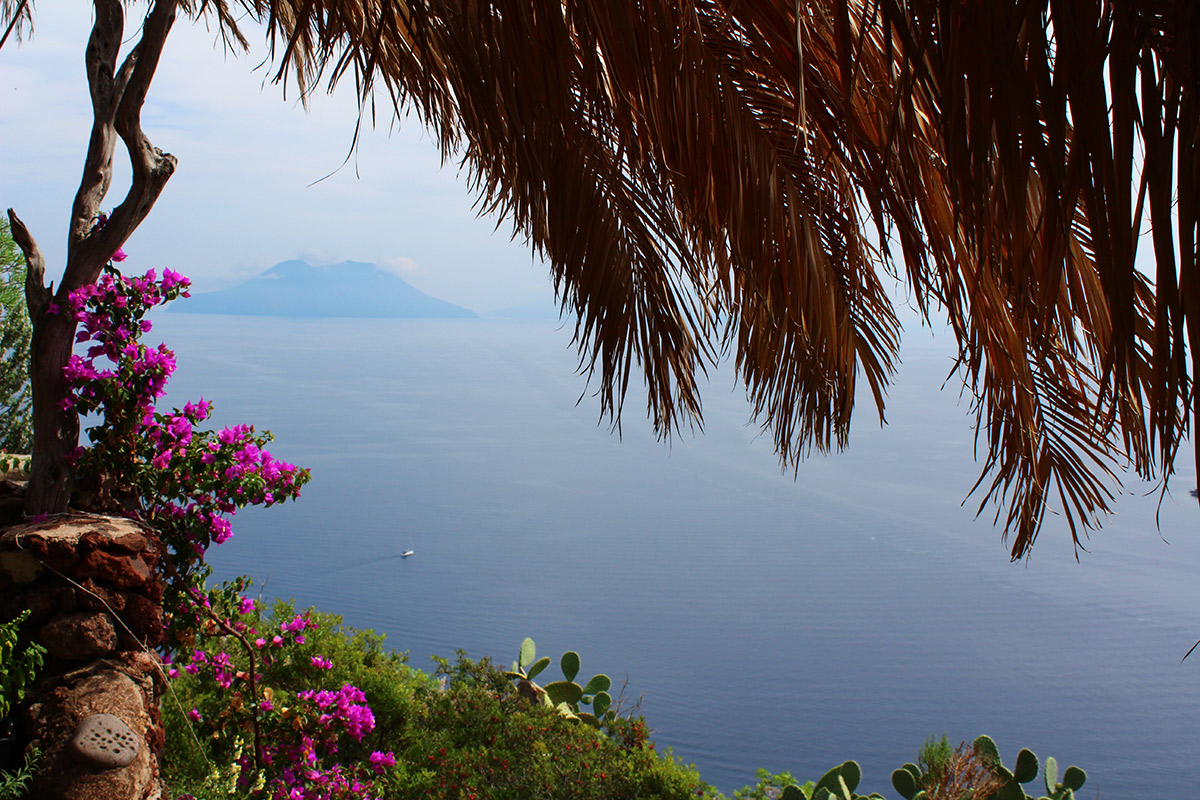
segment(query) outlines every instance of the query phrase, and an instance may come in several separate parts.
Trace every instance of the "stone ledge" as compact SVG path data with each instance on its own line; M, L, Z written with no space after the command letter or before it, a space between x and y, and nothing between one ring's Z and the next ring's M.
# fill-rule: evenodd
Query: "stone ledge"
M125 589L143 586L151 581L158 556L156 539L149 529L137 522L119 517L105 517L89 515L69 515L37 522L26 523L9 527L0 536L0 570L16 583L28 582L28 565L24 560L6 555L10 553L24 553L32 556L47 566L78 579L96 577Z

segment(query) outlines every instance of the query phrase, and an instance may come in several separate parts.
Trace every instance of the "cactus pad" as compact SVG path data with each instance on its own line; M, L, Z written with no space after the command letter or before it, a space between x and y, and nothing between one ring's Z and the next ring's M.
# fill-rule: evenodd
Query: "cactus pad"
M551 659L548 657L542 657L533 663L529 668L526 676L529 680L533 678L544 670L551 663Z
M916 780L911 772L905 768L895 770L892 774L892 785L901 796L907 800L912 800L917 793L918 789Z
M612 705L612 698L607 692L601 691L595 695L592 701L593 710L597 717L603 717Z
M583 689L584 694L590 694L594 695L602 692L606 692L611 688L612 682L608 675L602 674L598 674L589 680Z
M1052 757L1047 757L1044 769L1044 776L1047 793L1052 795L1058 787L1058 769L1056 760Z
M557 681L547 684L543 687L551 701L557 706L563 703L573 705L578 703L582 697L582 691L578 684L568 681Z
M1063 775L1063 785L1074 792L1079 790L1086 783L1086 775L1085 771L1075 766L1069 766Z
M861 768L854 760L848 760L842 764L840 772L842 778L849 791L853 794L861 779Z
M520 646L518 663L519 667L523 667L534 662L536 657L536 647L533 638L526 637L522 642Z
M1018 754L1014 768L1013 773L1015 780L1019 783L1028 783L1032 781L1037 777L1039 765L1036 755L1029 750L1023 748Z
M1002 765L1002 761L997 747L992 739L985 735L981 735L974 740L973 744L976 751L982 761L990 767L994 768Z
M844 800L851 800L851 794L842 775L843 765L838 765L823 775L814 788L813 800L816 799L823 788L834 798L844 798Z
M580 669L580 656L574 651L568 651L563 654L560 662L560 666L565 679L569 682L574 680Z

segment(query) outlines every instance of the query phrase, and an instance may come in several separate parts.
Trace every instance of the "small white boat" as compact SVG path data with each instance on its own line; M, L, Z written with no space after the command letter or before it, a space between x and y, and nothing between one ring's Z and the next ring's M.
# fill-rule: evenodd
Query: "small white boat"
M400 554L400 557L405 558L413 555L414 551L410 549L407 549Z

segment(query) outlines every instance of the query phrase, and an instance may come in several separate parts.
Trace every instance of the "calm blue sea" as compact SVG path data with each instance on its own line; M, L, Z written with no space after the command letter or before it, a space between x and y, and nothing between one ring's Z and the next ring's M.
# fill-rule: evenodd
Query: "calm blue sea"
M312 468L314 479L298 503L237 517L234 539L212 553L219 575L252 574L266 593L343 614L353 626L378 629L418 667L460 648L509 663L525 635L547 656L577 649L586 673L607 672L641 705L656 737L726 793L752 781L757 766L812 779L848 757L861 762L865 788L894 796L888 777L932 733L963 741L988 732L1010 765L1021 746L1088 770L1084 798L1191 797L1200 778L1200 656L1179 660L1200 635L1200 532L1189 446L1156 525L1157 496L1127 495L1076 562L1063 525L1052 519L1028 563L1011 564L989 513L975 520L975 501L962 502L977 476L970 419L954 385L941 388L950 366L947 343L919 328L906 333L902 366L882 431L864 402L848 452L813 458L784 476L727 369L714 374L705 397L705 433L662 444L650 434L641 398L631 393L620 438L598 423L598 403L575 371L568 330L551 323L483 321L284 320L164 314L153 332L177 350L179 366L168 400L179 404L202 395L216 403L217 424L249 422L276 433L275 455Z

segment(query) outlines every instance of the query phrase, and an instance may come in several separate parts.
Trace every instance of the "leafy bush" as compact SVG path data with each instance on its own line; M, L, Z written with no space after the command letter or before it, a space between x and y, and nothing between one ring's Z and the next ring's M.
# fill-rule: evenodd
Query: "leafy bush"
M617 717L600 730L564 716L554 708L526 700L489 660L471 661L460 653L454 665L443 661L438 673L448 678L448 688L432 697L419 732L403 755L414 765L427 768L425 783L411 787L423 797L510 800L529 798L593 799L717 797L715 790L703 783L693 768L684 766L670 753L659 755L647 738L644 720Z
M0 219L0 450L12 453L28 453L32 442L30 379L29 375L32 326L28 316L24 294L25 266L19 250L12 239L8 219Z
M45 649L39 644L32 642L22 643L20 633L21 626L31 613L26 609L15 618L6 622L0 622L0 705L0 719L5 718L24 698L27 687L32 683L37 672L41 668Z
M955 755L955 748L944 733L940 738L932 735L926 738L918 752L917 765L923 772L936 772L944 770L949 764Z
M0 735L5 735L11 731L11 720L6 719L24 699L27 688L33 681L42 666L45 649L40 645L23 639L20 628L31 613L27 609L8 622L0 622ZM37 749L28 749L25 754L23 766L11 773L0 770L0 800L8 800L23 797L39 755Z
M339 736L334 750L315 748L313 766L370 779L375 793L386 798L456 798L482 800L541 798L591 800L676 799L719 796L689 767L683 767L673 755L657 753L641 718L614 718L600 731L519 696L509 679L488 660L473 661L460 652L454 661L441 659L433 676L410 667L403 656L384 648L382 635L345 627L340 617L311 610L298 614L291 603L277 603L268 615L237 599L237 585L212 591L208 599L217 616L228 603L243 604L248 612L237 617L242 636L257 651L255 682L270 708L259 710L257 722L269 741L268 752L280 753L312 733L316 715L304 694L355 686L369 706L372 722L360 738ZM174 797L190 795L200 800L226 796L231 790L244 796L279 796L281 764L264 764L257 772L253 764L254 716L248 704L249 658L236 637L213 626L198 636L192 656L170 666L172 693L164 702L167 743L163 767ZM309 786L300 797L341 797L334 790L324 795Z
M20 800L24 798L40 757L40 751L35 748L30 748L25 752L23 765L17 770L11 773L0 771L0 800Z
M796 780L792 774L786 771L778 774L771 774L767 769L759 768L756 773L757 781L754 785L745 787L734 792L734 800L777 800L785 788L796 784ZM806 797L810 797L814 786L811 780L799 787Z

